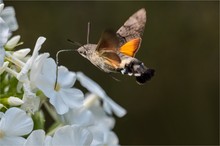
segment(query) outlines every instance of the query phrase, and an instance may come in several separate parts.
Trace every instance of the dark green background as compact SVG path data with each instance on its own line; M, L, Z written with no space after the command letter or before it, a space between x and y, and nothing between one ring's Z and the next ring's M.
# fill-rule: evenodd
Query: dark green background
M117 134L121 144L141 144L145 145L158 144L169 144L199 145L218 144L219 140L219 80L218 76L219 70L219 2L12 2L9 1L4 4L14 6L19 25L19 30L14 34L20 34L25 44L19 48L26 47L30 47L33 49L35 42L39 36L45 36L47 39L40 52L49 52L54 59L57 50L64 49L77 48L66 41L68 38L83 44L86 43L87 22L90 21L92 25L91 30L90 43L97 43L102 31L106 28L112 28L116 30L124 23L127 18L140 8L146 8L148 17L142 45L136 57L143 61L147 66L155 69L156 73L154 78L144 86L137 85L134 78L118 75L114 75L122 81L117 82L106 74L100 71L89 62L76 53L63 53L60 57L60 64L64 65L74 71L82 71L94 80L97 81L114 100L127 109L128 113L125 117L117 120L114 130Z

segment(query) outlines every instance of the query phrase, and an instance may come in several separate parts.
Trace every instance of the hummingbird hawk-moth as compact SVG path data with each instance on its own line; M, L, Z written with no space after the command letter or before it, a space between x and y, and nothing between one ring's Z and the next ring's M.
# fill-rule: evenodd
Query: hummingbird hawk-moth
M136 54L140 46L142 40L141 38L143 34L145 26L146 20L146 12L144 8L142 8L132 15L119 29L116 33L108 30L104 31L98 43L99 44L90 44L88 43L84 45L77 49L80 55L86 58L93 64L101 70L107 73L119 73L126 74L130 76L135 76L137 83L142 84L151 79L154 74L154 70L146 67L143 62L135 58L135 54Z

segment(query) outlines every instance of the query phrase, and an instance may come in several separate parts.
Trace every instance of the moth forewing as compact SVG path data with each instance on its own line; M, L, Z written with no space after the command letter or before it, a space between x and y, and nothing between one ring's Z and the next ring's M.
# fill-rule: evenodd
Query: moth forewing
M143 8L139 10L131 16L129 18L124 24L124 25L120 27L116 33L119 39L119 46L121 46L127 42L135 38L141 38L143 34L147 18L146 14L146 10Z

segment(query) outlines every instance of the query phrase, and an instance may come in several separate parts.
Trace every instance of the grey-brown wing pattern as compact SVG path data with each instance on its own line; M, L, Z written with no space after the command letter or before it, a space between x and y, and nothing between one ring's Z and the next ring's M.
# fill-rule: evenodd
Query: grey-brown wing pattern
M124 25L120 27L116 34L119 39L119 47L120 47L125 44L125 43L129 41L137 38L141 38L143 34L145 26L146 21L147 19L146 14L146 10L143 8L139 10L131 16L130 17L124 24Z

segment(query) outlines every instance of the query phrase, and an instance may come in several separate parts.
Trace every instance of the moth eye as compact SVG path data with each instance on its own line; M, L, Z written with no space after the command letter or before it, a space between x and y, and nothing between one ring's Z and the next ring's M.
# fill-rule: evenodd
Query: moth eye
M80 54L85 55L86 55L86 51L79 51Z

